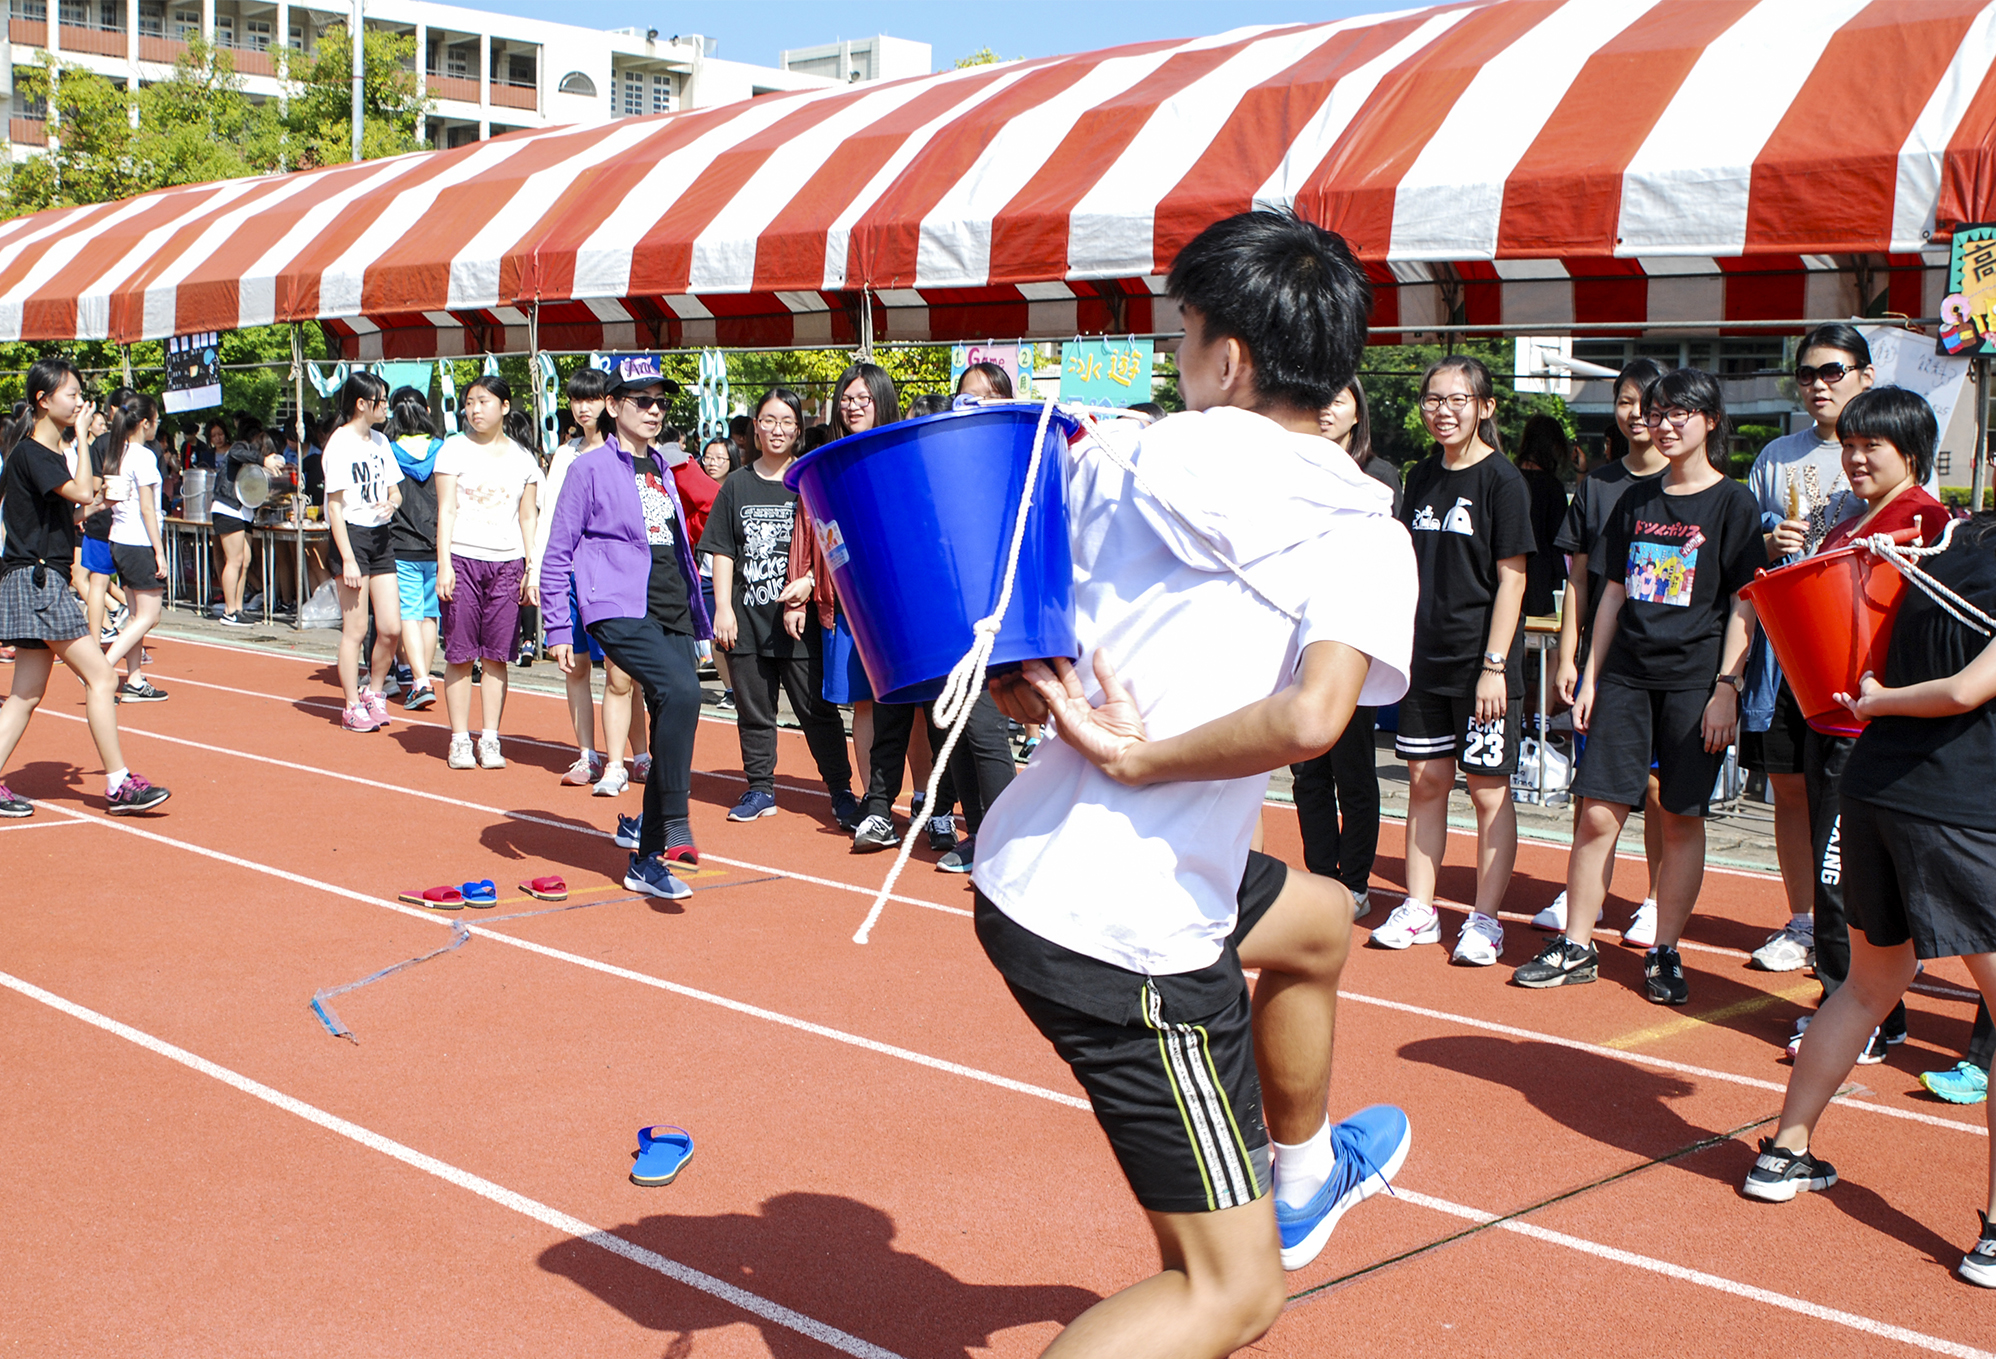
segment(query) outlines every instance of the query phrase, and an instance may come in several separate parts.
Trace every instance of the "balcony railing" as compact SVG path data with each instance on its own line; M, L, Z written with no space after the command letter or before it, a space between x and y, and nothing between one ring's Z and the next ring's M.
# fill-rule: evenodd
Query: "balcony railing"
M127 55L127 35L123 29L107 29L94 26L81 26L64 23L60 25L58 35L61 48L65 52L88 53L122 58Z
M139 58L143 61L164 64L172 64L188 51L188 45L185 41L141 33L139 43Z
M277 72L275 61L271 52L247 48L232 48L230 52L236 72L246 75L276 76Z
M529 110L537 108L538 92L535 86L495 82L490 87L490 102L495 106Z
M10 18L8 27L10 42L31 47L45 47L47 43L47 26L46 21Z
M443 75L432 71L426 77L427 92L434 98L449 99L474 104L479 102L479 82L473 78Z
M14 116L10 120L10 141L16 144L35 146L47 146L47 125L45 119Z

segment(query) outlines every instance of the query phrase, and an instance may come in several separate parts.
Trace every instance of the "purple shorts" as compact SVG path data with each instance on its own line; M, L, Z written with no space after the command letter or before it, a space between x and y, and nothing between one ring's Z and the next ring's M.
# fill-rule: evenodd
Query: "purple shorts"
M519 592L525 573L525 559L494 562L472 559L453 554L450 560L456 577L452 599L439 603L446 663L462 665L479 659L509 664L517 655L520 618Z

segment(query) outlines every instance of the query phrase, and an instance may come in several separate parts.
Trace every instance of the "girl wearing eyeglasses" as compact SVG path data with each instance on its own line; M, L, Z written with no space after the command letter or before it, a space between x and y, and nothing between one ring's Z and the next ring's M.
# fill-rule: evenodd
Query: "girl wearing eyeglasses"
M1433 903L1437 872L1446 854L1448 801L1458 764L1466 775L1477 822L1477 887L1474 908L1461 929L1453 956L1458 963L1489 967L1501 956L1504 933L1497 917L1512 875L1518 837L1508 781L1518 765L1522 702L1523 603L1528 559L1535 549L1528 483L1499 447L1492 380L1482 362L1457 354L1433 365L1422 380L1422 422L1440 447L1407 476L1400 517L1412 535L1420 582L1409 691L1400 704L1396 750L1410 770L1405 900L1372 935L1375 945L1396 949L1441 941L1441 923Z
M1728 428L1719 381L1698 369L1680 369L1657 380L1645 392L1643 417L1669 467L1659 480L1633 486L1624 494L1607 533L1602 563L1607 574L1594 623L1593 646L1573 709L1575 729L1588 735L1571 793L1580 803L1580 823L1568 865L1566 929L1513 975L1524 987L1545 988L1596 981L1599 957L1591 938L1614 868L1614 848L1630 810L1643 804L1655 760L1663 836L1655 943L1645 953L1645 990L1652 1003L1683 1005L1690 995L1677 945L1697 900L1706 859L1704 819L1724 752L1737 735L1740 679L1754 625L1753 607L1736 594L1768 560L1752 493L1728 476Z
M786 387L767 391L752 411L758 458L729 476L715 499L698 550L711 554L715 598L714 643L730 657L741 752L749 787L728 814L732 821L751 821L776 813L777 688L787 693L829 793L850 795L851 768L843 724L835 708L822 698L824 650L814 629L795 637L784 625L782 597L787 586L797 494L783 485L783 475L796 455L804 424L801 398Z

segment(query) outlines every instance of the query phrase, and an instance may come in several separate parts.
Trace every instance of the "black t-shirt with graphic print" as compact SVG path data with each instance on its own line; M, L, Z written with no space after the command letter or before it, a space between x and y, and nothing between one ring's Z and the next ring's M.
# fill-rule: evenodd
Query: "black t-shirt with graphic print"
M1499 582L1498 562L1535 552L1528 484L1510 460L1493 452L1466 468L1450 471L1437 452L1416 465L1407 476L1399 514L1413 540L1420 588L1415 621L1410 687L1419 691L1459 697L1474 696L1487 646ZM1521 694L1524 633L1521 615L1509 649L1506 678L1509 694Z
M640 462L636 482L652 560L647 593L647 616L669 631L690 636L694 633L687 583L680 563L677 544L680 526L663 483L664 474L653 464Z
M1616 633L1600 672L1634 688L1657 690L1710 690L1719 670L1723 639L1734 595L1767 561L1756 498L1740 483L1724 476L1715 485L1688 495L1668 494L1661 480L1637 482L1622 498L1604 540L1603 561L1609 580L1622 583L1628 595L1616 619Z
M764 479L751 464L732 473L722 482L697 549L733 558L733 603L738 629L735 654L787 658L805 653L805 643L794 641L783 628L779 598L788 580L788 558L796 495L777 480ZM817 630L806 628L807 637Z
M1625 460L1617 460L1588 473L1580 480L1554 543L1561 552L1587 556L1588 590L1586 615L1578 620L1583 647L1590 637L1596 610L1607 578L1604 569L1605 537L1615 510L1629 490L1661 480L1662 471L1640 477L1632 473Z

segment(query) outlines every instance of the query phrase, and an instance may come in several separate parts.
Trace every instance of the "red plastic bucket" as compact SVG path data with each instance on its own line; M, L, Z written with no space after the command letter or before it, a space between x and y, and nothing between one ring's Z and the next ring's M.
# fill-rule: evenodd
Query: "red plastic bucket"
M1868 670L1883 675L1894 616L1908 585L1898 570L1866 548L1856 545L1770 571L1764 569L1739 593L1753 604L1796 699L1810 726L1825 735L1856 736L1867 724L1834 699L1836 692L1857 693L1860 676Z

